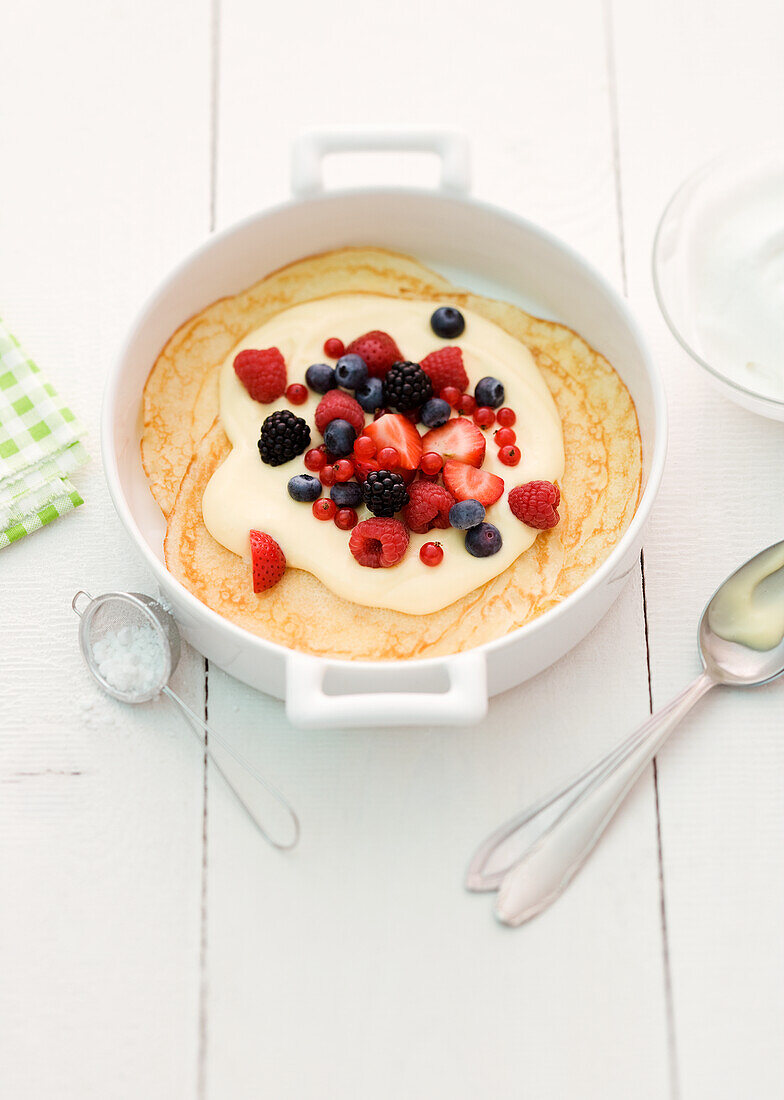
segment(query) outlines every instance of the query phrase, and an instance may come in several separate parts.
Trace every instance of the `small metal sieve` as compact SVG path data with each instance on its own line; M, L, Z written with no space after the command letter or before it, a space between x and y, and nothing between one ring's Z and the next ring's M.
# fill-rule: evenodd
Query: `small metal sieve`
M283 795L219 734L201 718L169 687L168 682L179 661L181 650L179 629L172 615L155 599L140 593L109 592L94 598L81 589L72 599L72 609L80 617L79 644L88 669L101 688L121 702L132 704L148 702L163 694L175 702L193 724L194 734L197 726L207 732L206 750L210 759L267 841L278 850L291 850L299 841L300 827L297 815ZM267 791L288 816L293 830L291 839L283 843L272 837L263 823L258 809L258 786Z

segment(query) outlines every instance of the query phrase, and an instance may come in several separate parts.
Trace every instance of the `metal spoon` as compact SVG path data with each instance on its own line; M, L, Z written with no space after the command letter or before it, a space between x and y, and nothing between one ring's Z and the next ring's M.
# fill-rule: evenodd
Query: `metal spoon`
M682 718L706 692L716 685L751 686L765 683L784 673L784 540L753 557L718 588L704 610L699 626L698 645L704 670L693 683L616 748L565 787L503 825L480 846L467 869L466 886L471 891L498 890L495 914L502 922L515 927L534 917L560 896L587 859L625 797Z

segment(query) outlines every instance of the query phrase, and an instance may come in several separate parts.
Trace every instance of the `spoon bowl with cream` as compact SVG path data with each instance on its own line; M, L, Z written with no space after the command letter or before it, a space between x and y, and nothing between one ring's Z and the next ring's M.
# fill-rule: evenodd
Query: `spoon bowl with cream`
M784 540L758 553L726 579L710 599L701 617L698 638L703 670L696 680L620 745L563 788L502 826L481 845L468 867L466 887L474 891L498 890L495 914L503 923L517 927L539 913L560 895L584 863L635 782L684 716L713 686L754 686L766 683L784 673Z

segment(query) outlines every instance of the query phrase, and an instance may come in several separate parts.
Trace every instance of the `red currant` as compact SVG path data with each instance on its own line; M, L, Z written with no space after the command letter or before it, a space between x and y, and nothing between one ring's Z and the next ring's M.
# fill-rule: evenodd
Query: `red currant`
M503 427L512 427L516 421L516 414L510 407L502 407L497 410L496 415L497 422Z
M292 405L302 405L308 400L308 391L305 385L297 383L293 383L287 387L285 392L288 400Z
M325 465L319 472L319 477L322 484L326 487L330 487L334 485L336 480L335 467L332 465Z
M381 448L378 452L376 456L381 469L393 470L399 465L400 457L398 450L394 447L390 446Z
M374 421L378 420L383 416L389 411L385 408L378 408L374 413Z
M336 506L334 501L326 497L322 497L315 501L312 506L313 515L320 520L328 520L333 518L337 510Z
M358 481L363 482L369 473L380 469L378 462L374 459L363 460L359 459L356 464L356 476Z
M519 448L515 446L504 446L499 451L499 460L505 465L510 466L514 466L518 464L521 457L521 453Z
M326 462L325 456L320 449L314 448L307 451L304 457L304 463L307 469L314 472L318 471L323 468Z
M516 433L510 428L504 427L494 432L494 442L500 447L511 445L516 443Z
M443 462L441 455L435 452L426 452L420 461L420 467L423 472L428 475L437 475L442 468Z
M477 408L476 400L470 394L462 394L457 405L458 412L468 415L473 414Z
M368 436L362 435L355 441L354 448L354 452L357 458L364 460L374 457L376 453L376 443Z
M492 408L484 406L480 406L476 410L473 416L474 422L481 428L487 428L491 426L495 419L495 413Z
M330 338L325 341L324 348L325 354L331 358L337 359L344 355L345 351L344 343L338 338Z
M356 511L351 508L344 508L337 510L334 519L335 525L341 530L347 531L352 529L358 523L358 516Z
M456 387L447 386L441 392L439 396L455 409L457 407L461 397L461 391Z
M434 542L428 542L423 544L420 550L420 559L425 565L432 566L436 566L440 564L444 556L444 552L440 543Z
M349 459L344 458L337 461L333 467L335 475L336 482L347 482L354 474L355 470L354 463Z

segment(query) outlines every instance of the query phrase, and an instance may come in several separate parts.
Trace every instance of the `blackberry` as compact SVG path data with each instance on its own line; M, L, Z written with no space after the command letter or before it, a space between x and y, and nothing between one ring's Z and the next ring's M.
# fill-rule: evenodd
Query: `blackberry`
M296 416L290 410L279 410L267 417L262 424L258 446L262 461L272 466L282 465L302 453L308 448L311 437L310 430L305 420Z
M364 501L370 511L377 517L391 517L409 503L409 495L402 477L398 474L387 470L370 471L363 485L363 493Z
M400 412L419 408L432 397L432 384L429 377L419 364L411 362L397 362L390 367L383 381L383 394L385 405L397 408Z

